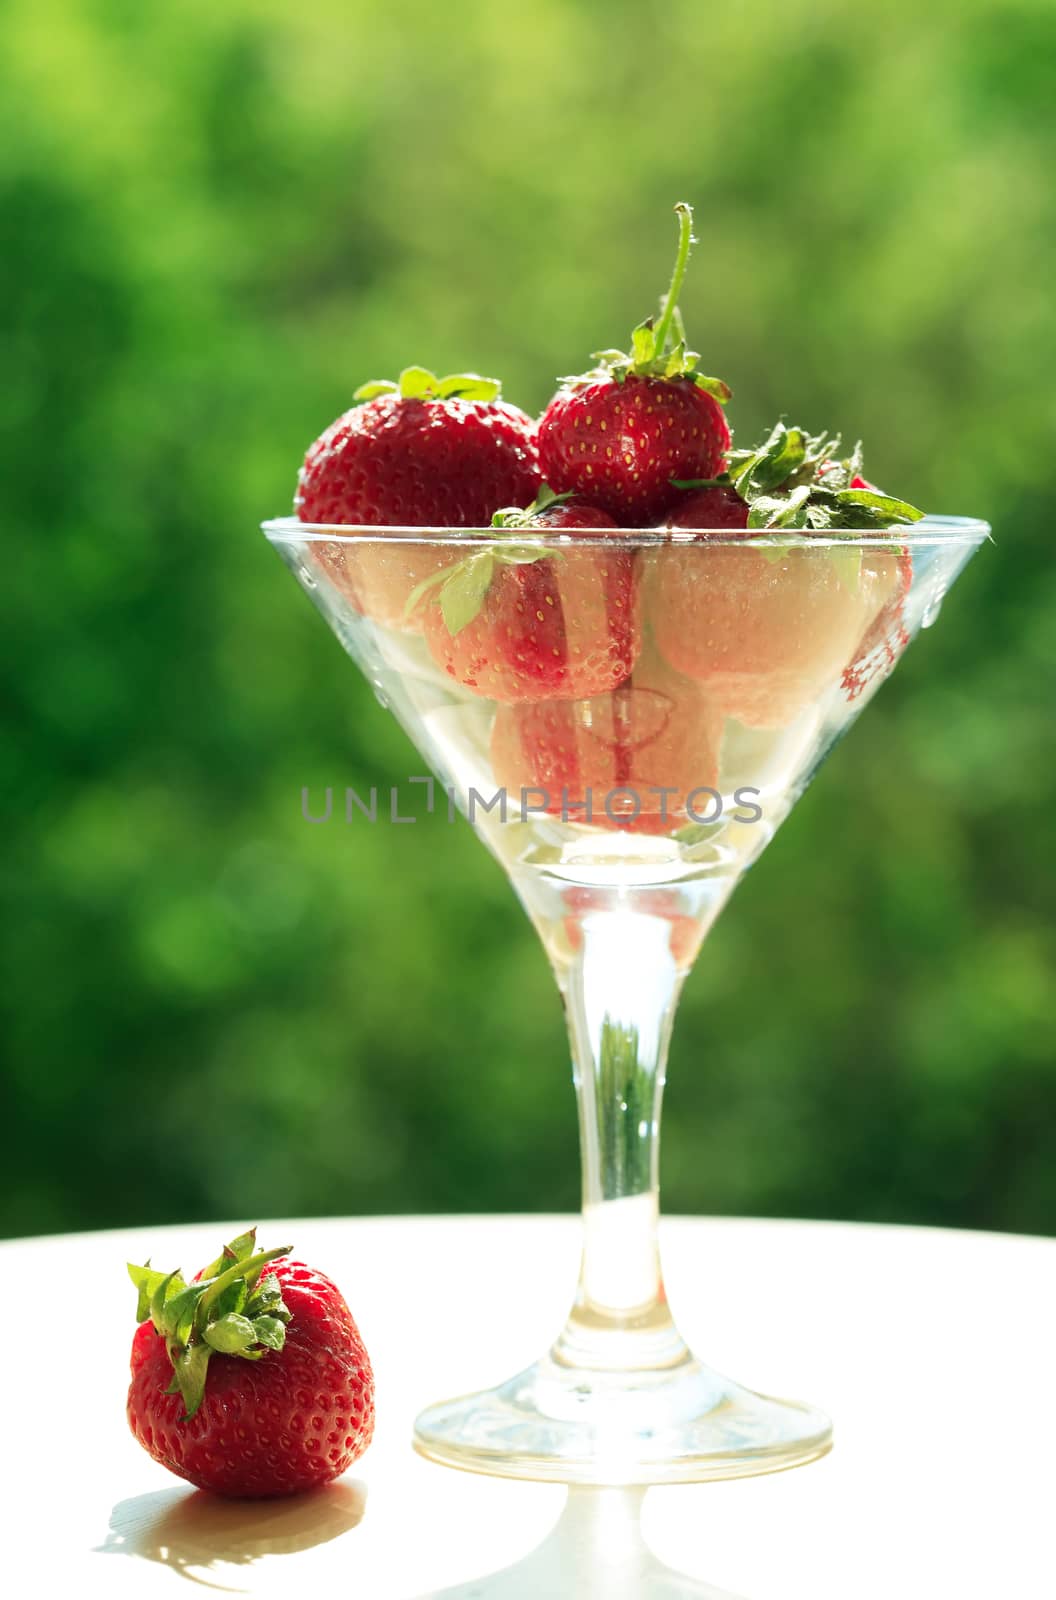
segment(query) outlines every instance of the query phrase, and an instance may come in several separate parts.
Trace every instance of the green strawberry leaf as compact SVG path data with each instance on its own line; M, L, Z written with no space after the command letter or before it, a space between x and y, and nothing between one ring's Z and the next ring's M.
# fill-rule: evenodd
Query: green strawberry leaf
M285 1321L276 1316L261 1315L254 1319L253 1326L257 1343L279 1352L284 1348L286 1335ZM286 1320L290 1317L287 1311Z
M215 1303L215 1315L220 1316L243 1312L249 1297L249 1291L245 1279L236 1279L220 1294Z
M728 468L731 484L735 491L746 501L750 501L752 480L755 469L764 461L766 454L765 450L761 450L747 454L735 461L731 456Z
M753 450L738 450L730 452L726 473L712 480L670 480L679 489L724 487L736 493L748 507L748 528L755 530L783 528L822 532L832 529L850 531L878 530L919 519L922 513L905 502L873 490L850 488L851 480L862 472L862 449L859 441L849 458L839 459L840 435L810 435L802 428L789 428L779 421L762 445ZM850 572L850 561L844 561L845 571Z
M231 1265L238 1261L248 1259L256 1250L256 1229L254 1228L239 1236L229 1244L225 1245L221 1255L202 1272L202 1278L214 1277Z
M251 1317L262 1311L274 1312L274 1314L286 1314L282 1301L282 1289L274 1274L258 1280L246 1303L246 1314Z
M399 393L402 398L409 399L430 397L436 394L438 382L437 376L424 367L412 366L401 371L399 381Z
M779 424L761 460L751 474L752 486L764 492L783 484L802 467L807 453L807 438L801 429L788 429Z
M683 363L683 370L689 371L695 384L708 393L721 404L726 404L732 397L733 390L722 380L711 376L703 375L692 370L698 357L690 352L686 359L689 363L688 369Z
M397 383L385 380L372 380L362 385L354 391L354 401L361 402L387 395L398 395L403 399L456 398L489 402L497 399L501 393L501 381L473 373L455 374L440 378L424 367L412 366L403 370Z
M404 620L408 620L425 595L432 589L441 585L446 581L449 574L449 569L441 569L422 580L413 588L408 597L404 607L403 614Z
M178 1270L164 1276L153 1292L150 1302L149 1314L158 1331L166 1334L170 1333L170 1320L166 1316L166 1303L186 1288L185 1282Z
M167 1300L164 1308L161 1331L168 1337L182 1344L188 1343L197 1313L198 1304L205 1290L205 1283L200 1281L184 1289Z
M888 524L907 523L916 522L922 518L923 513L906 502L867 489L846 489L839 491L838 498L842 506L865 508L878 514L878 518L887 519Z
M256 1228L254 1227L241 1235L225 1247L223 1257L225 1267L234 1263L247 1260L254 1255L257 1249L256 1238Z
M798 528L807 526L805 507L811 492L809 486L803 484L786 496L770 496L760 495L751 502L747 527L754 529Z
M138 1297L136 1317L137 1323L141 1323L150 1317L152 1300L159 1287L166 1281L167 1275L151 1268L149 1261L142 1266L127 1262L128 1275L138 1292Z
M636 327L632 333L632 349L633 363L636 368L648 367L655 359L657 354L655 336L652 319L647 319Z
M259 1281L255 1288L247 1296L241 1308L251 1319L260 1312L269 1311L274 1307L281 1304L282 1291L278 1281L272 1275Z
M534 501L527 508L513 507L502 507L493 514L491 521L494 528L526 528L532 526L534 519L551 507L563 503L573 497L570 490L556 495L545 482L540 488Z
M494 575L495 558L492 550L485 550L468 558L449 571L440 589L440 604L445 624L450 634L454 637L473 621L480 611Z
M245 1317L232 1313L218 1319L207 1326L203 1333L204 1340L212 1349L224 1354L240 1354L258 1341L254 1323Z
M457 398L487 402L492 402L501 396L501 382L475 373L449 375L438 381L435 391L438 398Z
M199 1408L203 1399L210 1352L209 1348L202 1344L192 1344L182 1349L174 1357L174 1374L173 1383L167 1392L179 1392L184 1402L184 1415L181 1421L186 1422L191 1420Z
M478 616L495 576L497 565L526 565L547 559L560 560L560 552L511 542L501 543L479 550L417 586L408 599L406 610L411 611L422 596L435 586L439 586L438 598L444 621L450 635L455 637ZM523 527L526 514L516 507L503 515L518 519L503 526ZM549 504L567 496L552 496Z
M840 520L836 504L830 505L812 496L807 508L807 525L812 531L819 532L838 526Z
M368 401L381 396L399 393L399 387L396 383L386 380L370 380L357 388L353 394L353 400L357 402Z

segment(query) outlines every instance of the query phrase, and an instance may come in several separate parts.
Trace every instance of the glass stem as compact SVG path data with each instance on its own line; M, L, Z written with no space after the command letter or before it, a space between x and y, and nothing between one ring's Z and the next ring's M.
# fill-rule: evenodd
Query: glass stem
M579 1285L569 1321L552 1352L555 1360L568 1365L615 1371L668 1368L690 1358L666 1306L657 1239L659 1127L667 1050L676 1004L687 964L680 964L671 947L677 943L671 918L611 900L606 908L583 913L571 924L573 957L558 975L567 1008L580 1122L583 1199L583 1250Z

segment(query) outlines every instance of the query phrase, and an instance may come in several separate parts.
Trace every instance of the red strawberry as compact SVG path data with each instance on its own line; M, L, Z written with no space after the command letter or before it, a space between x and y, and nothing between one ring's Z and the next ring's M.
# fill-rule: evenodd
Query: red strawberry
M896 571L891 574L888 599L866 632L853 659L842 676L842 686L850 701L857 699L870 684L887 676L910 641L904 622L904 601L910 590L913 572L911 551L904 546L898 553ZM876 562L885 558L889 573L892 561L878 553L870 558Z
M603 694L628 677L640 649L640 626L634 551L604 548L604 534L615 527L610 517L593 507L573 503L558 505L546 490L534 507L495 514L496 527L548 533L571 529L598 533L598 548L584 548L585 540L558 551L498 539L462 561L433 591L425 616L424 635L434 659L456 682L478 694L506 703Z
M430 580L460 560L463 552L454 543L441 546L380 535L375 540L342 542L332 541L314 542L309 546L317 565L357 612L384 626L405 632L421 633L424 620L424 608L421 600L411 603L411 596Z
M666 515L662 527L669 529L720 531L741 531L747 528L749 507L731 486L719 485L689 493Z
M496 783L514 797L523 789L545 790L547 812L566 821L644 833L666 834L686 824L689 805L700 818L713 816L718 757L723 718L714 701L699 686L680 677L654 655L639 662L631 678L609 694L581 700L561 700L499 708L494 725L490 749Z
M371 382L357 390L355 398L364 402L337 419L309 448L299 478L296 506L301 521L319 524L461 527L486 527L496 508L530 499L539 485L534 423L524 412L499 400L500 384L471 374L438 379L419 367L403 372L399 384Z
M697 492L675 504L665 521L665 527L697 528L703 532L745 527L759 533L785 529L809 532L883 530L920 519L921 513L904 502L885 495L861 475L861 444L845 460L835 457L840 436L810 435L803 429L778 422L763 443L754 449L730 451L726 470L719 479L680 480L680 488Z
M369 382L355 393L364 402L337 419L310 447L300 474L295 504L300 520L307 523L376 526L484 528L498 507L531 500L539 485L534 423L524 412L499 400L499 383L470 374L438 379L420 367L403 372L399 384ZM390 545L379 542L313 544L316 561L355 608L388 626L419 629L420 617L406 614L407 597L421 581L458 559L458 551L394 541Z
M265 1498L295 1493L335 1479L368 1448L374 1429L374 1383L369 1358L343 1297L328 1277L296 1261L280 1259L290 1248L257 1253L254 1229L227 1246L221 1257L188 1286L178 1273L165 1275L149 1267L128 1266L139 1293L140 1325L133 1339L127 1413L132 1433L155 1460L199 1487L232 1497Z
M494 520L495 526L516 526L557 531L574 530L578 532L595 531L600 533L619 532L618 526L610 515L596 505L574 496L553 494L545 484L538 497L523 515L523 521L512 507Z
M732 523L752 533L793 536L784 548L775 536L758 546L714 551L682 547L649 553L646 564L648 617L661 652L680 671L707 684L730 716L755 727L780 727L792 720L841 679L852 698L879 668L862 663L884 645L890 630L878 622L896 587L895 558L867 546L864 535L918 519L921 512L870 487L862 476L860 446L845 460L836 457L839 438L777 424L761 447L731 453L726 478L698 486L699 493L668 520L681 526L718 518L721 495ZM853 532L861 536L846 543L836 538L813 549L795 547L796 530L809 534Z
M598 354L599 366L589 374L565 380L541 419L538 437L542 475L555 491L583 494L626 526L651 527L678 498L672 479L712 478L721 470L731 437L721 406L731 393L724 383L695 373L696 354L686 351L676 305L692 243L690 206L679 204L680 241L673 278L658 321L649 320L634 330L632 355L609 351ZM679 342L669 351L670 337L677 330Z
M672 547L649 553L645 586L647 613L659 650L677 670L706 684L726 713L749 725L766 728L783 727L837 683L868 626L891 592L893 556L849 548L754 548L752 540L735 545Z

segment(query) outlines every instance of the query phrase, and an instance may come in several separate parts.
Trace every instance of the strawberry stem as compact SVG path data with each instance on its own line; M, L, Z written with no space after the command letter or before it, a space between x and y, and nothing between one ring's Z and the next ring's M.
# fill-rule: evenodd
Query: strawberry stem
M254 1227L227 1245L219 1258L188 1286L180 1272L163 1274L147 1264L141 1267L129 1263L128 1273L139 1293L137 1321L149 1319L163 1339L173 1368L173 1381L167 1393L178 1393L183 1397L186 1421L193 1416L202 1402L209 1362L213 1353L256 1362L269 1351L282 1352L290 1312L283 1301L281 1284L273 1278L261 1283L262 1274L271 1263L291 1253L289 1245L266 1251L255 1251L256 1231Z
M203 1314L227 1287L239 1278L244 1278L248 1287L258 1278L266 1265L273 1261L290 1253L292 1246L285 1246L256 1254L248 1260L240 1262L236 1261L232 1266L215 1278L200 1298L198 1324L204 1322Z
M679 228L678 248L669 287L662 299L657 318L650 316L632 330L630 353L614 350L594 351L593 358L597 364L591 372L561 379L562 386L575 389L604 380L622 383L627 377L689 380L721 405L731 399L731 391L725 381L698 372L699 353L686 348L685 330L678 303L694 239L692 233L692 206L680 201L675 207Z
M674 208L679 220L679 240L675 263L669 288L664 299L662 315L654 331L656 356L663 355L669 337L693 242L692 233L692 208L688 203L680 202Z

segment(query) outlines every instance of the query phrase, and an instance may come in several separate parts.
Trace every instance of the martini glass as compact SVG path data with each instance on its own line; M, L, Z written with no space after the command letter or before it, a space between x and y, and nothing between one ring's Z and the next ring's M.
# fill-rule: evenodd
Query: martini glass
M722 534L516 532L515 563L545 563L545 606L561 608L565 633L542 677L532 675L533 622L515 596L500 622L484 613L452 636L437 598L454 564L491 555L509 561L510 536L492 531L322 527L287 518L265 524L266 534L458 806L502 865L544 944L566 1007L579 1112L583 1195L582 1267L568 1322L540 1361L496 1388L432 1405L416 1420L415 1446L437 1462L495 1474L585 1484L644 1485L765 1473L811 1461L831 1447L830 1420L814 1407L758 1394L708 1368L684 1344L667 1306L658 1251L658 1132L668 1043L680 988L715 917L806 787L826 753L863 708L917 631L933 623L947 589L990 530L981 521L934 517L890 532L812 535L782 531L745 540ZM614 656L624 681L598 683Z

